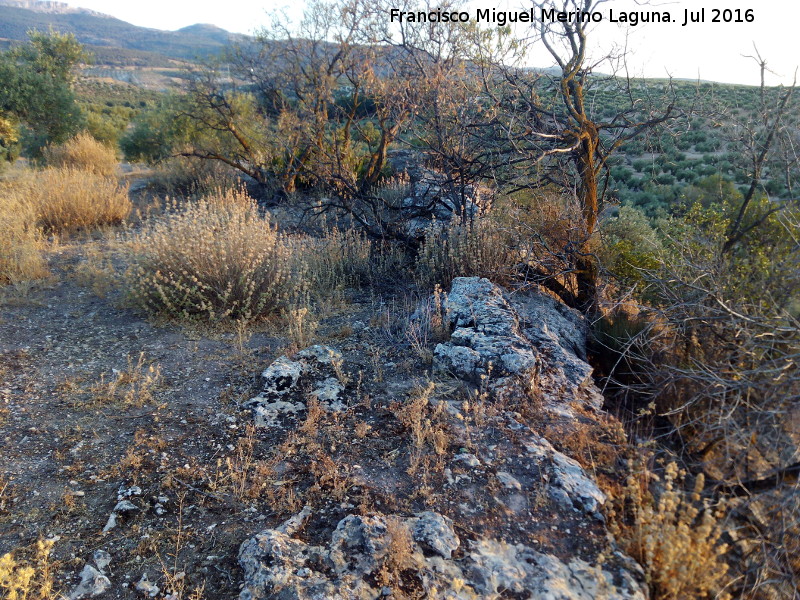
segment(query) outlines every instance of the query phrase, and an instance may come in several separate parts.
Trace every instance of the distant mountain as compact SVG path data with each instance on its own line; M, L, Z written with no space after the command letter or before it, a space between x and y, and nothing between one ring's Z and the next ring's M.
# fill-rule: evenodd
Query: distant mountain
M73 7L63 2L59 2L50 0L0 0L0 6L20 8L37 12L51 14L85 14L103 17L109 17L109 16L99 12L83 8Z
M120 53L128 57L141 55L142 59L152 63L153 55L180 60L191 60L219 54L228 43L247 40L247 36L231 33L211 25L198 24L175 31L166 31L135 26L116 18L84 9L74 8L59 2L24 0L0 0L0 39L15 41L27 40L27 32L32 29L46 31L51 28L62 33L73 33L79 41L93 52L97 46L104 49L95 53L98 57L109 55L108 48L119 48L128 52Z
M227 44L233 36L235 38L237 37L242 38L247 37L231 33L226 30L211 24L201 24L197 23L177 30L176 33L204 38L211 40L215 40L223 44Z

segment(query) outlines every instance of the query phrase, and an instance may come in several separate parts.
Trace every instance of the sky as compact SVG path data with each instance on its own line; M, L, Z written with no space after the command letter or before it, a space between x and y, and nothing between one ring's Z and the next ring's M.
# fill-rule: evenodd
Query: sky
M767 84L791 84L795 70L800 63L800 42L797 28L800 23L800 2L784 0L752 0L748 3L725 0L654 0L647 5L641 0L608 0L599 6L603 21L593 26L590 41L597 57L613 46L626 45L630 52L628 66L632 75L651 77L673 77L755 85L759 84L759 68L753 60L744 55L754 55L754 44L772 72L767 75ZM292 17L302 15L303 0L297 0L288 6L286 0L138 0L134 3L115 0L66 0L68 4L96 10L140 26L171 30L197 23L209 23L233 32L250 33L266 23L268 11L285 9ZM634 26L610 22L612 9L618 21L622 12L631 10L668 11L676 22L641 24ZM712 23L713 9L738 9L743 13L752 8L754 21L750 23ZM523 6L518 0L471 0L469 11L473 16L476 8L508 9ZM698 11L705 8L705 22L682 26L685 10ZM553 63L542 49L537 49L530 59L532 66L547 67Z

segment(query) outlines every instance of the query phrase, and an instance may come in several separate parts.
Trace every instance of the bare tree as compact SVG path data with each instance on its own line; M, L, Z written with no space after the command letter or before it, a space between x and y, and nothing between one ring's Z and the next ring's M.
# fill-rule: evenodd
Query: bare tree
M793 191L792 174L799 161L794 148L787 141L786 115L791 108L790 102L794 94L797 80L796 73L792 85L778 93L772 104L769 92L765 84L765 76L768 71L767 62L755 47L755 55L750 57L759 65L760 75L758 118L753 122L738 123L738 134L735 140L740 151L747 161L746 167L749 178L749 185L731 223L721 250L723 254L728 253L749 233L759 227L772 215L785 207L786 202L775 202L770 206L754 213L750 210L758 193L763 189L762 179L765 170L777 147L783 149L783 162L787 188L787 192L791 197Z
M498 176L507 189L555 187L575 195L580 203L582 218L580 237L564 251L569 255L576 288L573 293L558 283L558 292L567 302L588 312L596 309L599 268L592 246L598 217L606 199L610 157L627 141L677 116L676 99L670 85L664 91L665 97L647 106L634 91L635 83L626 72L618 72L617 66L624 63L625 53L607 53L595 59L590 58L590 22L579 15L596 11L606 0L549 0L533 3L538 12L553 10L574 15L568 20L540 21L537 35L523 41L504 45L501 40L490 40L501 51L494 53L485 45L484 93L501 112L491 123L494 129L495 146L504 159L497 169ZM627 99L627 105L608 118L598 118L586 98L596 89L612 90L619 96ZM528 52L540 43L555 63L555 73L531 69L523 64ZM611 76L596 75L595 70L601 66L614 72Z

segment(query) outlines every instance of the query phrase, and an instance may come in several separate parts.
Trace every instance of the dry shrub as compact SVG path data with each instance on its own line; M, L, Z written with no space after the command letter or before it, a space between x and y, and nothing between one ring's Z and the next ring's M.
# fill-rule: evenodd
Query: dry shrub
M329 291L347 287L356 287L395 275L401 270L404 259L402 252L396 247L390 245L380 246L372 242L362 233L353 228L343 229L334 226L325 230L324 234L318 238L303 238L297 241L303 246L299 250L305 255L309 278L313 289L321 291Z
M587 243L579 200L572 196L539 190L524 190L510 197L501 198L497 203L494 218L508 232L509 246L516 246L518 255L516 275L541 284L557 293L567 302L573 301L577 292L576 263L580 258L580 250L588 249L594 252L599 246L599 237Z
M776 295L756 272L750 269L752 284L761 283L765 292L753 298L733 287L737 274L749 272L741 258L727 266L722 259L715 265L696 261L691 266L675 259L664 275L653 274L651 281L663 304L647 311L665 325L651 337L652 345L635 358L644 367L642 384L628 386L635 395L649 402L679 430L686 449L698 466L724 490L750 499L737 510L744 521L753 523L737 533L740 544L746 545L746 560L731 561L731 566L743 575L742 589L753 598L793 598L779 590L796 589L800 576L800 563L787 540L796 539L800 514L797 485L798 435L800 328L796 319L772 300ZM790 268L781 284L791 287L794 275Z
M116 180L72 168L53 168L29 173L25 180L21 182L19 191L33 206L37 214L38 223L46 232L67 233L90 229L105 225L114 225L123 222L131 212L132 206L128 196L127 186L119 185Z
M705 598L730 599L729 595L721 591L728 568L723 559L728 546L719 543L723 530L720 523L723 513L722 509L714 510L700 502L705 479L702 474L698 475L692 493L683 492L680 485L685 475L673 461L666 466L660 493L654 498L650 493L646 482L657 477L643 465L633 465L621 498L617 499L615 510L611 514L611 530L623 549L642 565L655 600L687 600Z
M280 235L266 217L261 216L254 200L241 191L227 191L172 209L130 238L127 249L133 264L124 277L134 303L152 313L170 318L204 320L215 322L235 320L247 321L269 316L290 307L302 294L303 270L302 261L295 258L284 236Z
M43 153L44 160L47 165L54 168L69 168L89 172L100 176L111 177L115 174L118 163L115 151L110 147L98 141L87 132L83 132L60 145L46 147Z
M50 555L55 540L38 540L34 550L23 549L22 553L32 555L29 560L23 560L11 553L0 556L0 590L2 597L8 600L21 600L30 599L47 600L57 597L63 597L53 591L54 585Z
M42 232L37 223L37 215L34 205L24 199L19 193L6 189L0 188L0 285L41 278L47 275L46 263L42 254L43 244Z
M435 389L435 383L430 381L424 386L416 386L406 401L396 403L392 406L392 410L396 417L410 434L412 446L408 473L413 476L419 469L423 462L423 456L426 446L432 450L437 457L441 457L446 453L450 443L449 429L445 416L445 403L440 402L434 406L431 402Z
M221 190L234 190L240 183L238 177L233 169L218 161L173 157L160 162L149 181L149 187L154 191L171 196L180 195L194 195L201 196L215 193Z
M521 257L518 247L509 231L490 219L478 219L463 224L455 219L446 227L434 222L426 232L424 243L417 258L416 269L417 278L423 286L431 286L437 283L447 287L455 277L469 276L489 277L494 281L504 281L519 262Z

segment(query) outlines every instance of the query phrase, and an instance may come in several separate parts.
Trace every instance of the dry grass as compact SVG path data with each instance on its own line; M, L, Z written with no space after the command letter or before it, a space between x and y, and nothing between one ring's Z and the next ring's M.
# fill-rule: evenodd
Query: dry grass
M666 466L660 493L655 499L648 490L648 481L657 477L644 466L632 466L622 497L617 502L616 511L612 511L610 529L624 549L644 567L654 600L685 600L705 598L727 599L731 597L721 590L728 568L723 559L728 546L718 543L723 532L720 522L724 512L720 509L714 510L700 502L704 483L703 474L698 475L692 493L684 492L680 486L684 476L674 462Z
M455 219L447 228L435 223L426 231L425 241L418 255L416 266L416 275L421 284L429 287L437 283L447 287L454 278L464 276L488 277L497 282L502 282L508 278L509 270L514 268L520 261L520 254L510 234L491 219L478 219L471 223L461 224Z
M400 272L405 261L402 251L395 246L389 245L381 246L370 241L364 234L353 228L343 229L333 227L324 229L324 234L318 238L296 238L295 243L301 246L300 251L305 255L311 287L323 294L346 287L357 287L395 276Z
M0 284L12 284L44 277L48 273L43 252L46 246L45 234L62 234L122 223L130 213L132 206L128 198L127 187L121 186L114 180L85 171L69 168L53 168L40 171L25 170L0 183Z
M55 146L51 145L44 149L43 157L46 164L51 167L58 168L69 168L87 172L104 177L111 177L115 174L118 164L114 149L96 140L87 132L83 132L60 145Z
M29 171L15 182L15 193L20 202L30 205L35 212L38 225L47 233L71 233L81 230L90 230L101 226L121 224L131 212L132 206L128 196L127 186L119 185L116 180L72 168L51 168L40 171Z
M441 288L440 284L435 284L433 294L424 300L420 305L416 313L418 318L409 321L405 331L405 337L414 352L418 356L426 363L431 364L433 357L432 345L444 341L449 337L449 328L446 322L446 317L444 305L447 295Z
M162 161L149 179L149 187L153 191L171 196L180 195L189 195L202 196L217 192L221 189L226 191L235 189L239 184L239 180L233 169L218 161L176 157Z
M24 199L4 186L0 190L0 285L36 279L46 276L48 272L43 254L44 242L41 230L37 224L37 213L33 204Z
M132 264L124 279L133 302L153 314L179 319L206 320L212 322L249 321L269 316L288 308L302 296L303 264L295 258L284 236L278 234L267 218L260 215L255 201L240 191L230 191L210 196L179 208L174 206L162 217L151 222L130 238L126 249Z

